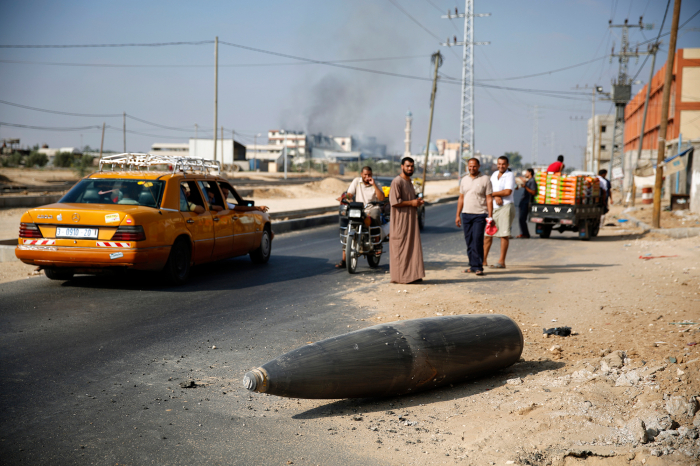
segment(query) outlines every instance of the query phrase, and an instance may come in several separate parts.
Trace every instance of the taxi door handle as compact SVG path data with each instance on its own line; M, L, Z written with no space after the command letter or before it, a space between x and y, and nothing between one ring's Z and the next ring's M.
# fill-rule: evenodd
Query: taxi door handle
M218 217L214 217L213 220L218 222L219 220L219 218Z
M194 220L192 219L188 219L186 222L190 224L194 223Z

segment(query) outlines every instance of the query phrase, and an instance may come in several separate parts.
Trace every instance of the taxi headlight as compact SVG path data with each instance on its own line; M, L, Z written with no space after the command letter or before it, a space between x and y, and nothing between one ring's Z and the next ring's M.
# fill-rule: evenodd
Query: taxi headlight
M349 218L361 218L362 216L362 211L358 209L350 209L348 215Z

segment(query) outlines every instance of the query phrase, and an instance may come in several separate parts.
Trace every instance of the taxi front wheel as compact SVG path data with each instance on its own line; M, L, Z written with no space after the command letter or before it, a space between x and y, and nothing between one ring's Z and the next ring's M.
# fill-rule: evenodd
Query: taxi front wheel
M164 271L166 278L172 283L178 285L184 284L188 280L190 272L191 256L191 251L189 243L185 239L180 239L173 245L167 262Z

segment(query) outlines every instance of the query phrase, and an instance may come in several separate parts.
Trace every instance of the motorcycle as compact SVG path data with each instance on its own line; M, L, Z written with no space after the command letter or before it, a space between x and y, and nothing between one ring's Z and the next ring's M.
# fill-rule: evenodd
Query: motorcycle
M385 206L387 201L371 202L366 205L360 202L350 202L343 200L339 209L339 216L347 218L347 227L340 226L340 242L346 253L346 267L350 274L356 273L359 257L365 256L371 269L378 267L383 251L382 242L388 242L389 225L387 216L382 209L381 218L381 225L372 225L371 218L366 214L365 209L371 206Z

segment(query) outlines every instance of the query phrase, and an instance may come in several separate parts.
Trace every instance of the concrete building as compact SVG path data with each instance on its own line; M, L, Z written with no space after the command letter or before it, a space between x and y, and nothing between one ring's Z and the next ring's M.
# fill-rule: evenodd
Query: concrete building
M45 154L51 160L56 154L61 153L68 153L76 155L81 155L82 151L78 148L74 147L64 147L60 148L42 148L38 149L38 153Z
M691 145L700 150L700 48L677 49L673 65L665 154L667 159L677 154ZM648 113L642 141L642 152L639 162L637 158L647 87L642 88L626 106L624 143L625 159L625 187L631 186L634 166L655 165L657 160L663 88L667 63L652 78ZM672 193L691 194L690 204L692 209L700 212L700 176L693 176L693 161L685 160L686 170L665 178L664 193L667 199Z
M289 157L297 163L302 163L306 160L308 153L308 144L306 134L302 132L286 130L270 130L268 133L268 145L277 146L281 149L283 148L286 140L287 153Z
M200 139L190 138L189 143L189 156L211 160L218 160L225 168L229 168L235 165L244 170L248 170L248 164L246 156L246 147L240 143L231 139L217 139L216 156L214 158L214 143L213 139ZM178 155L185 155L181 151Z
M607 168L610 161L611 156L613 128L615 118L614 115L596 115L594 119L589 119L587 129L587 137L585 161L585 170L592 172L597 173L600 168Z
M176 156L182 156L186 157L189 156L190 147L190 143L153 143L151 149L151 153L155 155Z

